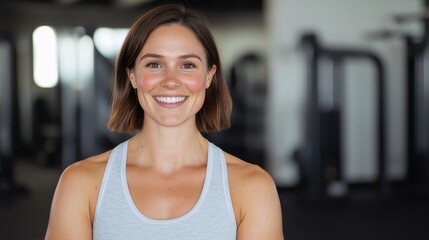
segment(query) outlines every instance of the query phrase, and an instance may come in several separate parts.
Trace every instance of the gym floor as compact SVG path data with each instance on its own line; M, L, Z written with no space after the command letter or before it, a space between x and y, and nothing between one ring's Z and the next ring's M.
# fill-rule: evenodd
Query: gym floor
M282 203L285 239L296 240L338 240L371 239L408 240L429 239L428 223L429 209L429 201L425 200L392 198L382 200L374 193L374 189L360 187L356 189L351 189L347 200L318 203L309 203L301 200L296 190L288 189L279 189L280 198ZM16 176L17 182L28 189L28 193L15 196L0 196L0 239L9 240L39 240L44 238L47 224L51 200L60 172L57 168L48 168L26 161L21 160L16 163Z

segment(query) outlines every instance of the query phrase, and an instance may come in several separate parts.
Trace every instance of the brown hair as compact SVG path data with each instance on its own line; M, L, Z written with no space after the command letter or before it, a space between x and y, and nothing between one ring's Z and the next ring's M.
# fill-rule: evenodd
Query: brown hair
M139 129L143 126L144 112L139 104L136 93L128 79L127 70L134 68L136 58L143 47L150 34L159 26L177 23L187 27L192 30L203 46L206 52L208 68L216 64L216 72L213 77L210 87L206 91L206 95L204 103L201 109L196 115L196 120L197 128L202 132L212 132L221 130L230 127L230 116L232 108L232 101L223 73L218 51L213 37L209 29L207 21L205 17L181 5L171 4L166 4L154 8L143 15L132 25L124 42L117 61L115 78L113 92L112 106L110 118L108 124L108 128L113 131L120 132L131 132Z

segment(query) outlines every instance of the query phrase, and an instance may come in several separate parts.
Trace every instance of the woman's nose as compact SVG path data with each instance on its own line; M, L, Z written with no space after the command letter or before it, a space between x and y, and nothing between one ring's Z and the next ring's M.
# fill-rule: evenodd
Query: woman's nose
M167 69L165 79L161 82L161 86L169 88L176 88L181 86L181 83L179 79L178 80L178 75L175 69Z

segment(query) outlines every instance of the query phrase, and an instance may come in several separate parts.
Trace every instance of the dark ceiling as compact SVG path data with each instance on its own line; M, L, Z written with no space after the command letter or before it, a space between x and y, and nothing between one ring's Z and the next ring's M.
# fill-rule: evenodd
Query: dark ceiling
M19 30L32 29L36 26L45 25L60 27L77 26L90 26L95 27L99 26L112 27L129 27L129 24L145 11L150 8L157 5L167 3L180 3L186 6L199 11L207 15L209 19L219 19L229 15L234 15L238 12L245 12L262 13L263 7L263 0L157 0L0 0L0 32L16 32Z
M39 3L45 4L50 3L58 5L65 5L69 6L72 5L76 6L93 5L111 6L113 7L117 6L122 7L140 7L144 8L153 6L165 3L181 3L192 8L207 12L216 11L258 11L262 10L263 0L131 0L133 1L127 0L11 0L8 2L14 2L19 4L32 3L32 4ZM3 0L4 2L8 0Z

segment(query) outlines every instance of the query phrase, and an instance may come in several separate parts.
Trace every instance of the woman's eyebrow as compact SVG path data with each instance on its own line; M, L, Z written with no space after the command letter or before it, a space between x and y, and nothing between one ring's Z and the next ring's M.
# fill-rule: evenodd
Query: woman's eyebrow
M195 58L196 58L200 61L202 62L201 56L200 58L198 55L194 54L185 54L187 55L183 55L179 56L179 59Z
M146 54L141 57L140 61L144 59L145 58L163 58L163 56L158 54L150 53L148 53Z
M202 62L202 58L199 56L195 54L184 54L186 55L181 55L177 58L182 59L195 58ZM140 61L144 59L145 58L164 58L164 56L157 54L152 53L148 53L144 55L143 55L140 60Z

